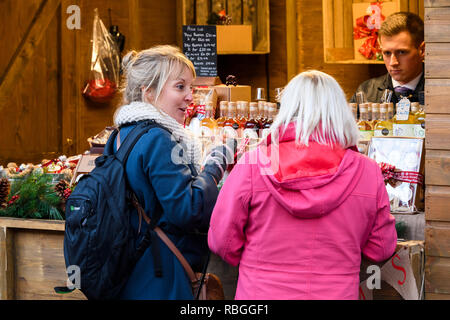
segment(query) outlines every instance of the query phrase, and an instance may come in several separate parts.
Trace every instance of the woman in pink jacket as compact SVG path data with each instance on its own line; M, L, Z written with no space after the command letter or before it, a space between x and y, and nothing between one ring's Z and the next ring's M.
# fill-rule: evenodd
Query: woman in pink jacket
M390 204L381 172L376 162L355 151L358 138L357 128L343 91L333 77L318 71L308 71L298 75L289 82L282 94L280 111L273 124L269 136L254 150L243 155L231 172L221 190L211 218L208 241L211 250L232 266L239 265L239 275L235 299L358 299L359 275L362 254L370 260L379 262L390 258L395 250L397 238L394 218L390 213Z

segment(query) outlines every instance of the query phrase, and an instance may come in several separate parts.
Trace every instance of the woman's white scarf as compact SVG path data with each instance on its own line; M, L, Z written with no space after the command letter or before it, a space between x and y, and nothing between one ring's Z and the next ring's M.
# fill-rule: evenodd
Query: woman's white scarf
M127 123L144 120L150 120L152 119L172 132L172 135L175 140L180 142L185 152L185 159L182 160L184 164L192 163L195 167L198 173L200 172L201 154L201 145L197 138L192 133L192 132L185 128L174 119L162 110L155 107L151 104L143 102L132 102L131 104L120 107L117 111L114 117L114 122L117 127ZM172 160L174 161L173 155L178 155L178 152L172 152ZM179 163L180 158L174 160Z

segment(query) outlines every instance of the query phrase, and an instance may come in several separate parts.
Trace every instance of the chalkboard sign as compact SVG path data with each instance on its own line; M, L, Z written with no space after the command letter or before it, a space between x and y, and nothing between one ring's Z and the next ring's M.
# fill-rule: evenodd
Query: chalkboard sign
M198 77L217 77L217 53L216 30L216 26L212 25L185 25L183 28L183 52L193 63Z

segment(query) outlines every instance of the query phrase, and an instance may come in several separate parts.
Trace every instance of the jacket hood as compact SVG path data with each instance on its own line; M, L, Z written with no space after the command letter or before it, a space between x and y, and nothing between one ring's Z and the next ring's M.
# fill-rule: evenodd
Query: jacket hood
M292 215L299 218L318 218L328 214L346 200L356 186L363 171L363 163L362 158L355 148L344 149L336 145L322 145L314 141L310 141L308 146L295 144L295 127L292 123L280 138L278 144L271 142L271 136L255 150L257 154L257 163L263 180L274 199Z

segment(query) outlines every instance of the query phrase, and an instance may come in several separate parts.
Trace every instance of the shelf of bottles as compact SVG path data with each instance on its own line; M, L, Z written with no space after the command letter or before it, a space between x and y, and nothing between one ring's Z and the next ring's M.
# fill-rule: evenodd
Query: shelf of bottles
M262 101L255 102L243 101L219 101L219 114L215 116L215 107L213 102L208 101L205 106L205 114L199 114L190 121L189 128L202 142L202 151L204 156L210 150L212 146L223 142L228 138L233 138L237 140L238 144L238 150L245 151L249 151L254 149L262 139L268 135L272 123L278 112L277 104L272 102Z
M359 104L355 103L348 103L351 108L358 126L360 137L360 144L358 147L360 152L366 153L368 144L372 137L382 136L389 137L408 137L425 138L425 117L424 106L419 104L419 102L411 102L409 109L406 113L398 113L394 115L394 104L391 102L377 103L364 102ZM359 119L356 115L359 106Z

